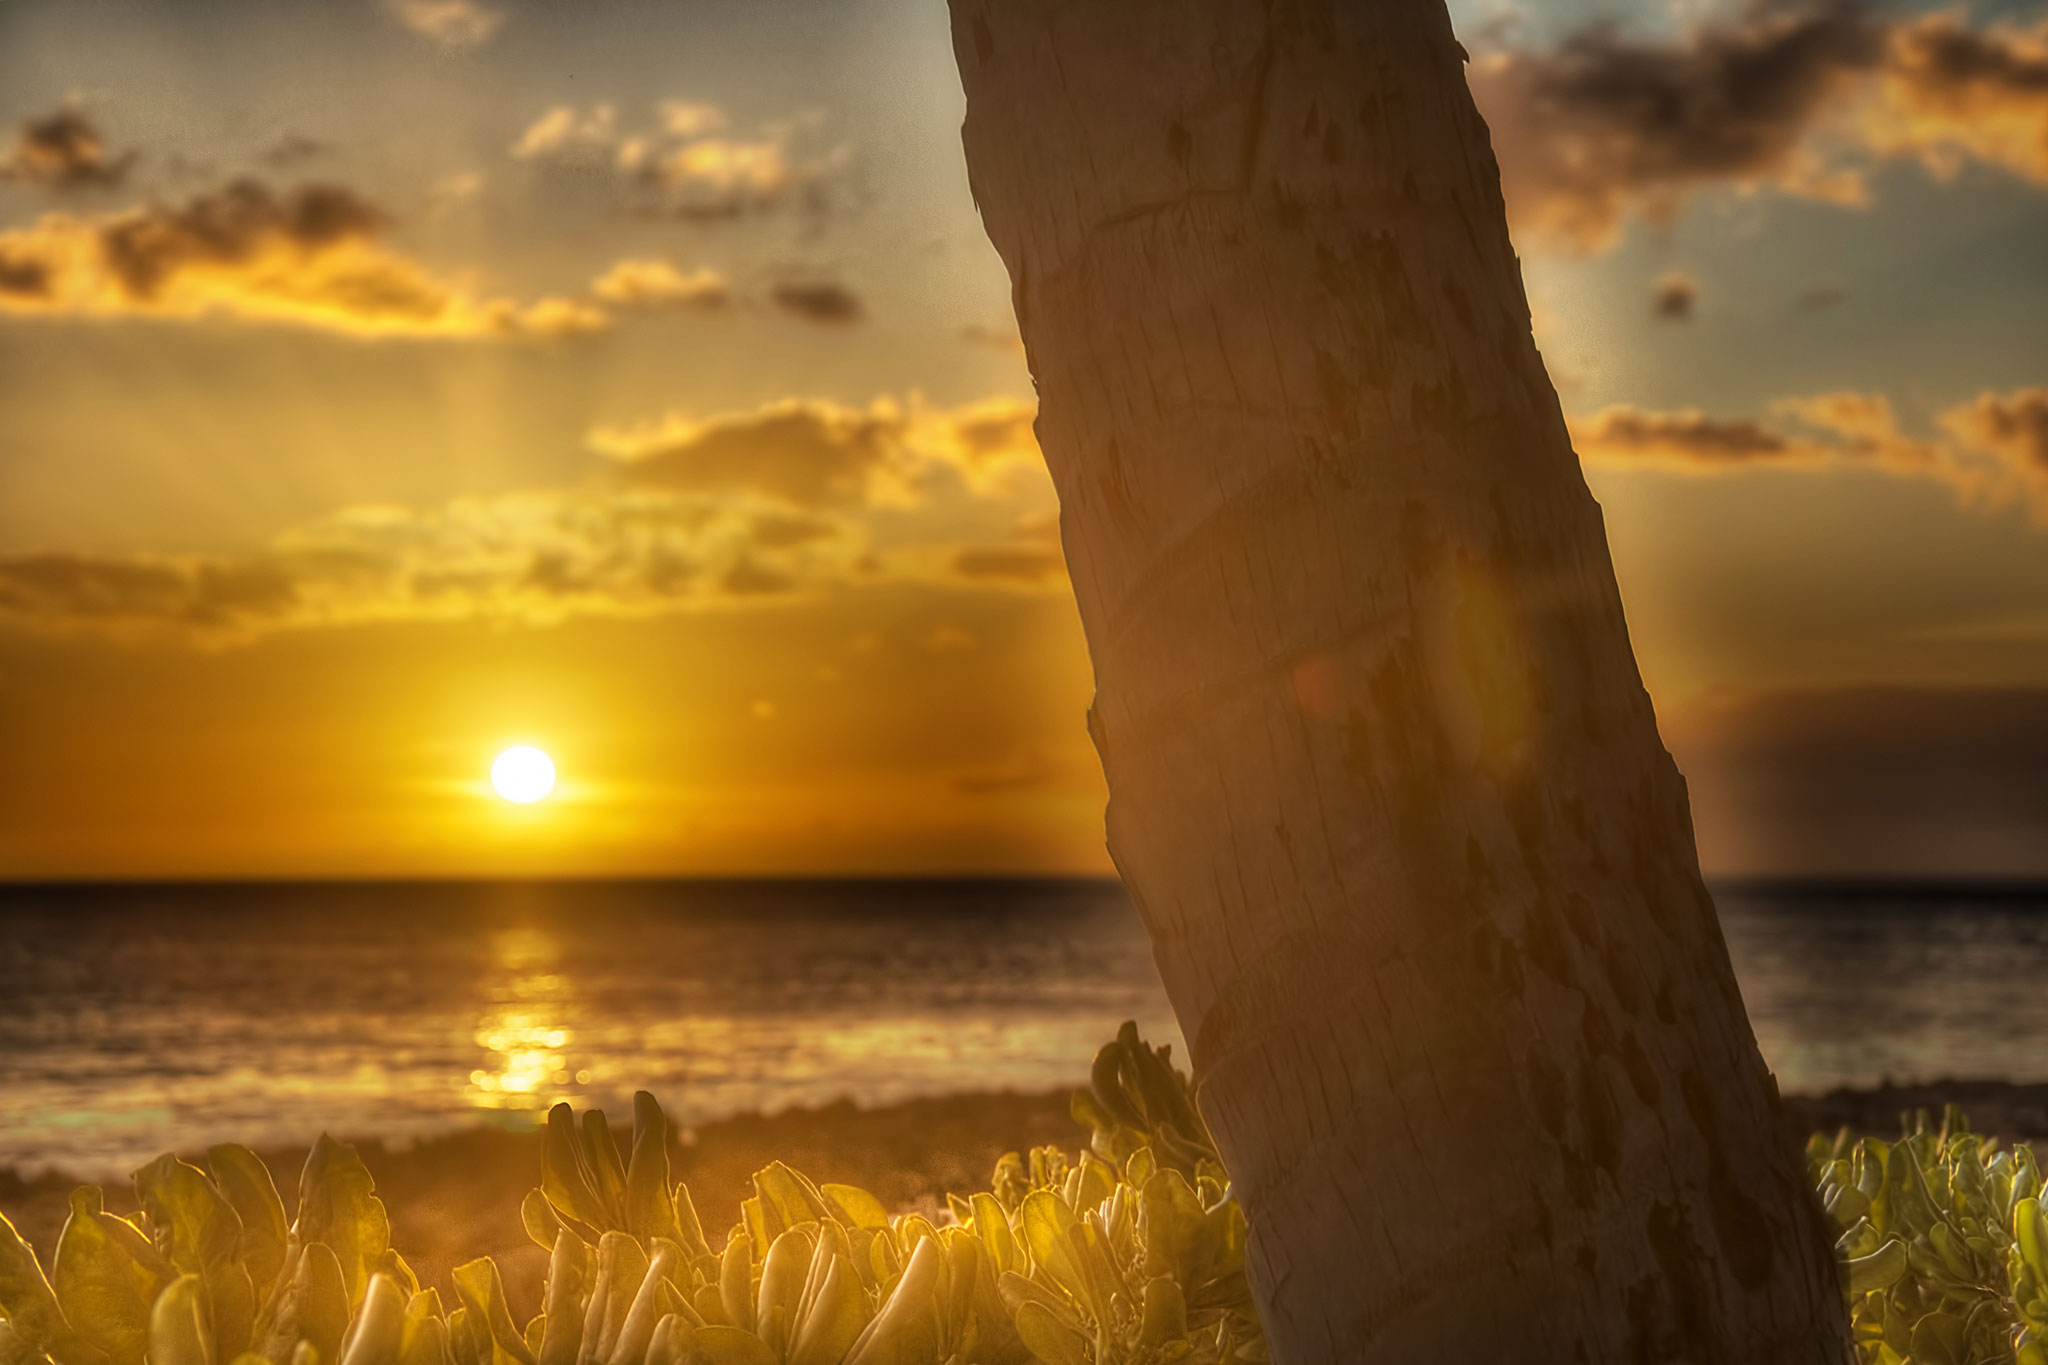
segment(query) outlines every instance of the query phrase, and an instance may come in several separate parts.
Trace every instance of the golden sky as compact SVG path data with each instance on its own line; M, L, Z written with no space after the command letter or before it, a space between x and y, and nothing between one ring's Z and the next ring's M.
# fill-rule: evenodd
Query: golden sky
M958 146L961 97L939 0L571 6L492 0L75 4L19 0L0 8L0 877L1103 871L1100 776L1082 724L1090 686L1003 273L974 216ZM2048 200L2048 9L2036 2L1964 10L1681 4L1601 28L1593 5L1453 5L1499 153L1539 334L1607 523L1643 671L1693 790L1712 871L2048 871ZM547 748L562 773L554 798L519 809L489 795L490 758L518 741Z

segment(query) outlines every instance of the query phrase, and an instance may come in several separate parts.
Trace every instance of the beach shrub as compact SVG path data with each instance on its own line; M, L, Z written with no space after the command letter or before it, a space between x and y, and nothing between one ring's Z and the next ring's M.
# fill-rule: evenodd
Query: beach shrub
M602 1112L555 1107L547 1120L540 1182L520 1206L526 1232L551 1253L541 1312L520 1325L489 1257L454 1269L451 1304L419 1281L391 1242L387 1212L353 1147L322 1137L302 1168L291 1219L264 1163L242 1146L211 1147L202 1168L165 1155L133 1174L140 1212L133 1221L106 1211L99 1188L81 1187L46 1265L0 1214L0 1365L1026 1365L1230 1365L1267 1359L1244 1278L1245 1224L1185 1078L1129 1024L1101 1052L1072 1110L1092 1138L1075 1157L1051 1146L1002 1158L986 1191L949 1199L944 1215L891 1214L868 1191L812 1181L777 1161L756 1174L739 1222L712 1245L685 1185L670 1183L668 1121L651 1095L636 1095L633 1132L623 1154ZM2048 1365L2048 1213L2033 1151L1973 1135L1952 1107L1938 1129L1920 1114L1900 1141L1814 1137L1808 1171L1832 1225L1859 1357L1867 1365Z
M244 1147L212 1147L202 1168L166 1155L134 1174L141 1213L132 1221L106 1211L98 1188L79 1188L47 1267L0 1216L0 1365L840 1365L1111 1365L1226 1365L1267 1359L1243 1276L1245 1224L1183 1077L1129 1025L1100 1054L1073 1111L1093 1132L1089 1148L1072 1158L1051 1146L1002 1158L987 1191L949 1199L948 1215L890 1214L869 1192L813 1182L778 1162L757 1173L740 1222L713 1245L684 1186L670 1183L668 1122L651 1095L636 1095L632 1137L623 1156L602 1112L549 1114L540 1182L520 1208L528 1234L551 1253L541 1312L522 1325L513 1316L495 1263L484 1257L452 1272L453 1304L419 1281L391 1242L388 1215L354 1149L323 1136L302 1171L291 1221L264 1164Z
M1816 1137L1808 1144L1808 1169L1838 1238L1835 1245L1860 1358L1867 1365L2014 1365L2048 1365L2048 1216L2042 1208L2043 1180L2029 1146L2007 1148L1970 1132L1953 1105L1937 1130L1922 1112L1900 1141Z

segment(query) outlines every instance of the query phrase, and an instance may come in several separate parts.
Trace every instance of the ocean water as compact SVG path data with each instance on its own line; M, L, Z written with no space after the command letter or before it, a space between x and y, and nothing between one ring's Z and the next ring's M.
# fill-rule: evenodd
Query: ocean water
M1078 882L416 884L0 888L0 1165L118 1175L158 1152L232 1138L257 1145L372 1133L398 1140L473 1123L530 1126L559 1098L618 1110L636 1088L652 1089L681 1123L853 1097L872 1103L970 1089L1045 1089L1079 1083L1096 1048L1125 1017L1183 1052L1136 916L1114 883ZM1718 887L1725 931L1761 1045L1788 1092L1952 1076L2048 1079L2048 888L1753 886Z

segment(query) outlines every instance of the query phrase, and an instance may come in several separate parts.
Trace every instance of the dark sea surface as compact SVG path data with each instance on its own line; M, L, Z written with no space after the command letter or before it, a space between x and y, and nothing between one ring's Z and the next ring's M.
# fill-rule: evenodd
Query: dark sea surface
M1096 1047L1127 1017L1183 1054L1141 927L1119 887L1107 882L357 884L0 888L0 1165L118 1175L158 1152L232 1139L256 1144L302 1142L320 1131L398 1139L480 1122L529 1126L556 1100L624 1107L633 1089L652 1089L681 1123L856 1097L870 1104L971 1089L1048 1089L1080 1082ZM1727 885L1716 888L1728 941L1762 1047L1787 1092L1948 1077L2048 1080L2048 887Z

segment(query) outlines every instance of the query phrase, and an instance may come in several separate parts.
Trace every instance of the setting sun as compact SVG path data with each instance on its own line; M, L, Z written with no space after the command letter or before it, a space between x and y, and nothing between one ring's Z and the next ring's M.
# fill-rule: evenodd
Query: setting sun
M556 780L556 770L550 756L534 746L521 745L507 749L498 755L491 768L491 784L500 797L517 804L526 805L541 801L553 791Z

